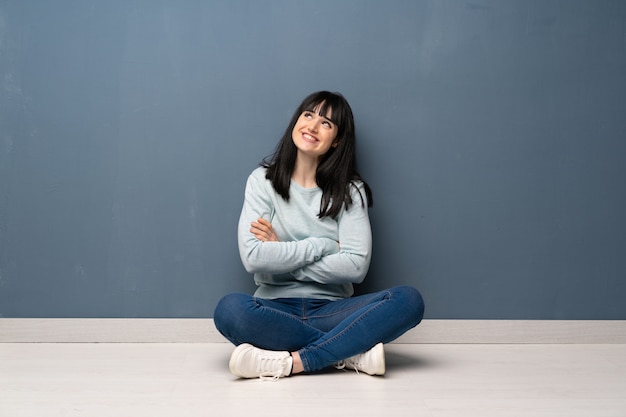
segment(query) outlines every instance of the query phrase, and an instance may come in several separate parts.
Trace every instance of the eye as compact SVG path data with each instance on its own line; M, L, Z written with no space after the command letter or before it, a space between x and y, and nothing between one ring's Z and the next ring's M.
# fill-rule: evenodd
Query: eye
M332 128L333 127L332 123L328 121L324 121L323 124L324 126L328 128Z
M312 113L307 111L306 110L303 114L303 118L304 117L309 119L313 117Z

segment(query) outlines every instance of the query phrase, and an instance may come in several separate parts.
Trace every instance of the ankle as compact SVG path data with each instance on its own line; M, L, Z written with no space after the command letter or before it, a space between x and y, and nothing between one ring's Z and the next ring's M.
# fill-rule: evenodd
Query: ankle
M304 372L304 367L300 356L298 352L297 351L291 353L292 359L292 366L291 375L292 375Z

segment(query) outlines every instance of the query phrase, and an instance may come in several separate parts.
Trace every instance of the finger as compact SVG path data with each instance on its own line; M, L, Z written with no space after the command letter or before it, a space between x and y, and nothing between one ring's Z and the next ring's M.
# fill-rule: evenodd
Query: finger
M278 241L278 238L275 233L272 224L267 220L262 218L258 218L257 222L252 222L250 231L254 234L257 239L264 241Z
M265 231L261 229L255 228L251 228L250 231L254 236L258 238L262 237L267 238L269 237L269 234Z
M260 229L267 230L273 229L272 228L272 224L267 221L263 219L260 219L256 222L252 222L251 225Z
M253 224L250 230L253 234L257 234L267 236L265 237L269 237L271 233L272 232L265 227L260 225L257 225Z
M271 228L273 228L272 227L271 223L267 220L263 218L260 218L256 221L260 224L266 227Z

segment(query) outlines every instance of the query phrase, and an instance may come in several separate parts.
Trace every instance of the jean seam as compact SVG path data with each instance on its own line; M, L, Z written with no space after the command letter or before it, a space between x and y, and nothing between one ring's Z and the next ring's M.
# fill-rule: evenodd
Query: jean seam
M360 306L350 306L332 313L323 314L317 315L307 316L306 319L321 319L335 316L346 312L355 311L373 303L369 303L365 303ZM388 300L391 296L391 292L387 291L381 291L387 294L387 295L376 301L376 303Z
M386 297L376 303L376 305L369 309L365 311L358 317L350 323L350 325L343 329L338 333L331 338L316 346L312 348L302 349L302 351L315 351L317 349L325 346L330 343L334 342L344 336L346 332L347 332L363 319L365 316L379 308L384 304L390 301L392 295L390 291L386 291L387 295ZM303 365L306 361L307 365L304 369L308 369L308 361L305 359L303 359ZM306 352L304 354L300 354L301 358L306 358Z
M269 310L280 315L296 321L299 323L317 331L320 331L316 327L312 326L306 322L303 318L293 314L271 307L262 304L257 301L257 297L254 297L254 300L258 307Z

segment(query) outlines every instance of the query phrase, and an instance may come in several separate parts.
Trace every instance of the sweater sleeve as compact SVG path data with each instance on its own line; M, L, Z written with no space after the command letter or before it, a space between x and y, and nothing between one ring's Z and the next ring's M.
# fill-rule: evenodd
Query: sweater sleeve
M353 189L352 197L353 203L348 210L343 210L338 219L338 227L340 248L339 252L324 257L291 272L292 276L300 281L313 281L324 284L338 284L359 283L363 281L367 273L371 259L372 237L367 205L364 189L362 185L357 189Z
M250 273L264 273L275 274L288 273L320 260L325 256L338 252L338 243L332 239L320 237L310 237L299 241L277 242L263 242L259 240L250 232L251 224L261 218L271 220L274 215L274 209L273 198L282 198L274 193L270 183L264 177L264 170L258 169L247 180L244 202L238 225L238 243L241 260L246 270Z

